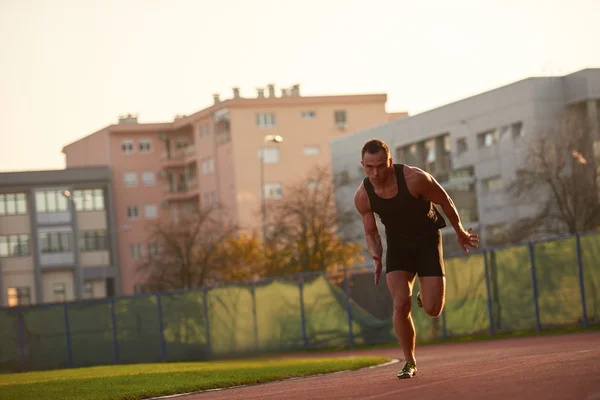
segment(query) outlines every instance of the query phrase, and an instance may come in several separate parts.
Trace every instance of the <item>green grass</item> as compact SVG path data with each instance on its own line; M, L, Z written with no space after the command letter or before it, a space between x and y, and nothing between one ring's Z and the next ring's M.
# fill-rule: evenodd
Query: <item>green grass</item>
M387 362L391 359L384 357L349 357L351 358L249 360L131 365L115 366L108 366L12 374L0 376L0 398L4 400L19 399L72 400L100 399L130 400L247 384L263 383L291 377L296 377L347 370L354 370Z

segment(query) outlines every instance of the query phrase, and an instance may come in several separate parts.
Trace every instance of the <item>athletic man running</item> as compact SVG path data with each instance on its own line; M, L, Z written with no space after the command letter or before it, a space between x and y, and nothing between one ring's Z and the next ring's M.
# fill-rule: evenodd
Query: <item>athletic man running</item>
M381 140L373 139L363 145L361 163L367 175L355 194L355 206L362 217L368 248L374 261L375 284L378 284L382 270L382 245L374 214L378 214L385 227L387 247L386 256L386 281L394 302L393 325L404 354L406 363L397 378L410 378L417 373L415 354L415 329L411 315L411 298L415 275L419 274L420 290L417 301L418 306L423 308L428 315L435 317L440 315L445 303L445 269L443 259L442 239L440 229L446 226L446 221L433 204L439 204L456 232L459 244L463 251L468 252L467 246L478 248L479 236L463 228L452 199L431 175L418 168L403 164L394 164L388 146Z

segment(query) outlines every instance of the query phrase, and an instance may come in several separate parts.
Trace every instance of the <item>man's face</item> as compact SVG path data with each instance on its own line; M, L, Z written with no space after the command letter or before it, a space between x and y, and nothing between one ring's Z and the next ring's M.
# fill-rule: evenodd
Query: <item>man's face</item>
M388 158L385 151L381 150L375 154L365 153L361 162L366 174L371 181L376 184L379 183L384 182L389 176L393 162L392 157Z

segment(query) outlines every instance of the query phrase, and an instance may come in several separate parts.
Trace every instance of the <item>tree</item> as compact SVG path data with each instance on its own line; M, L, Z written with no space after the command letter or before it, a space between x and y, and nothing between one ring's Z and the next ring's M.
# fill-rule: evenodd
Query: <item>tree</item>
M250 233L242 232L236 235L229 235L224 241L220 247L219 251L220 255L218 262L220 265L220 279L226 282L239 282L248 281L260 276L264 269L264 253L262 244L255 230Z
M340 238L337 233L340 227L351 222L353 216L351 210L338 212L335 205L335 187L332 173L327 167L316 166L309 173L306 178L285 187L283 199L270 202L267 207L267 215L269 226L266 243L267 262L271 264L265 268L267 274L276 275L313 271L337 270L361 261L362 246L357 242Z
M137 271L142 274L146 286L152 291L197 288L202 286L210 279L217 279L221 271L223 252L223 243L237 231L236 226L224 223L220 216L222 210L220 206L211 206L205 208L189 211L178 221L160 219L156 222L148 225L149 242L157 244L157 250L155 254L150 254L137 266Z
M509 242L519 242L537 234L551 234L574 233L595 228L600 222L598 156L594 153L597 146L584 108L572 107L558 114L549 128L540 131L530 140L527 150L525 169L519 171L517 178L508 186L508 193L520 204L537 201L541 207L533 217L522 219L514 223L501 235L494 239L494 244Z

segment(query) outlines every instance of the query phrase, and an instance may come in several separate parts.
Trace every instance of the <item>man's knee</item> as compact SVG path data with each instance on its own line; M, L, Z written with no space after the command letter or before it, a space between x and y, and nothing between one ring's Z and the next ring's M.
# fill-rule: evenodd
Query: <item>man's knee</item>
M409 315L411 310L412 303L411 302L411 298L408 296L397 296L394 300L394 312L396 315L405 317Z
M424 311L430 316L436 318L434 317L438 317L441 313L442 309L442 303L440 302L437 302L433 303L424 303L423 306Z

